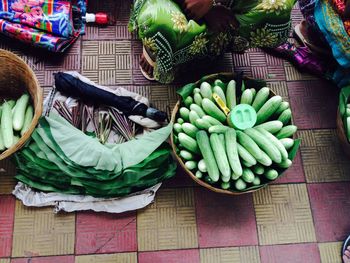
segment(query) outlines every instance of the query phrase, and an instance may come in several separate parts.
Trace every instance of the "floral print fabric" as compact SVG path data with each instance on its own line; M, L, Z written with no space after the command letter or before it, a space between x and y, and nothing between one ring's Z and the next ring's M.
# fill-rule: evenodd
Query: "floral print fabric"
M84 33L84 23L80 22L79 23L73 22L73 17L72 13L77 14L81 17L85 15L86 9L86 0L69 1L47 0L0 0L0 33L10 37L15 38L32 45L45 48L51 51L58 52L64 51L71 43L75 41L80 34Z
M290 18L291 10L297 0L227 0L223 3L231 9L240 25L238 31L231 31L215 33L211 32L204 23L200 24L192 20L188 20L178 5L173 0L135 0L129 24L130 31L136 31L147 50L151 51L156 59L154 71L154 76L157 81L164 83L168 83L173 81L176 70L179 66L194 59L206 57L215 57L220 55L228 49L239 52L251 47L275 47L286 41L289 35L291 23Z

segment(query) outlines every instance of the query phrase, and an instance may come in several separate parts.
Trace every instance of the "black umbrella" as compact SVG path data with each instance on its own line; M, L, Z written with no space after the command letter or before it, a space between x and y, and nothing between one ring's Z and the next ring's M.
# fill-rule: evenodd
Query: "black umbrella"
M124 114L128 116L131 115L138 115L142 116L147 117L156 121L163 122L168 118L166 113L153 108L149 107L143 103L141 103L128 96L119 96L107 91L98 88L92 85L88 84L73 76L67 73L60 72L55 74L54 73L55 81L55 86L57 90L61 92L70 96L81 98L83 100L91 102L102 105L112 106L116 108Z

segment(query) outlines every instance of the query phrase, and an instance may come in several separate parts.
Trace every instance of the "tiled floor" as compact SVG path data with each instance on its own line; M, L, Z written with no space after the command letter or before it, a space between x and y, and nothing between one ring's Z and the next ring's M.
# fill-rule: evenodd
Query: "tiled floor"
M212 193L196 185L179 169L176 177L163 185L157 196L155 203L140 211L119 215L87 212L55 215L50 208L26 208L12 196L14 168L7 160L0 163L0 252L0 263L14 262L51 263L93 263L97 262L184 263L242 262L247 263L335 263L340 262L341 241L350 233L350 165L340 147L335 131L335 118L338 90L329 83L298 72L288 63L253 49L242 55L227 54L219 61L210 65L200 65L200 69L190 73L170 86L147 82L141 75L138 68L141 45L126 29L131 1L90 1L90 7L107 10L115 16L118 24L105 28L88 27L87 32L65 55L56 56L33 53L31 49L0 39L0 47L10 50L21 56L33 67L46 94L52 83L52 73L61 70L76 70L100 84L112 86L122 86L148 96L154 105L164 110L173 107L177 99L176 88L189 81L197 80L203 73L223 71L241 70L254 77L267 79L271 88L290 102L295 123L299 126L298 136L302 139L302 145L292 168L280 179L272 185L256 193L233 197L224 196ZM301 17L296 8L293 13L294 25Z

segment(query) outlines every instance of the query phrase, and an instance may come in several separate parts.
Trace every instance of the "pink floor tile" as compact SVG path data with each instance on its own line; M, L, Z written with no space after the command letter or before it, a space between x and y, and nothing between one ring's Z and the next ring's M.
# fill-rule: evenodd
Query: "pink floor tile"
M350 219L349 221L350 213L350 183L341 182L343 183L333 183L311 184L308 185L311 206L314 220L317 239L319 242L336 241L341 241L350 234Z
M163 262L170 263L199 263L199 251L197 250L191 249L193 250L179 250L161 251L147 252L143 252L139 253L138 258L138 262L141 263L165 263Z
M131 251L137 251L136 228L136 213L118 214L97 213L89 212L77 213L76 238L76 254L86 254L107 253Z
M53 257L49 257L25 258L12 259L11 262L12 263L74 263L74 256L51 256Z
M293 161L293 165L277 180L273 183L294 183L305 182L305 177L303 168L302 164L300 151L299 150L294 160Z
M280 262L287 263L320 263L320 256L317 244L292 244L290 245L263 246L260 247L260 255L261 263L282 263Z
M12 236L14 219L15 203L15 198L11 196L7 195L3 195L2 197L0 194L0 257L8 257L11 255L12 241Z
M232 246L257 245L258 242L257 237L256 224L252 198L253 197L249 194L238 196L229 196L218 194L202 188L198 188L195 195L196 205L197 222L200 247L217 247Z
M290 97L290 101L293 112L293 118L295 123L299 129L306 129L329 128L335 127L335 119L337 107L336 107L338 100L337 90L333 85L328 82L322 81L300 81L296 82L288 82L288 92Z

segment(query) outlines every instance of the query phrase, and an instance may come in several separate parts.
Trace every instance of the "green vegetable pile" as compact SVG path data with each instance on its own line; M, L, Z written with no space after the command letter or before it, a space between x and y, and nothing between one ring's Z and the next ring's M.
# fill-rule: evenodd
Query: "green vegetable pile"
M291 165L301 141L292 138L298 127L291 124L291 111L288 102L282 100L281 96L274 96L268 87L264 87L267 83L251 80L237 84L235 80L229 79L223 75L216 75L217 79L212 82L212 78L205 78L198 84L189 84L182 88L179 92L183 99L176 117L176 122L173 129L173 138L176 145L177 155L185 162L185 167L189 170L198 178L218 188L234 191L246 191L259 188L276 179ZM233 124L227 121L227 114L234 111L235 107L240 104L249 104L256 113L256 122L254 126L246 129L233 128Z
M40 118L39 125L34 131L30 141L15 156L17 171L16 178L30 187L46 192L58 192L72 194L90 195L96 197L113 197L122 196L151 187L162 181L175 175L176 165L173 160L170 146L165 142L171 132L172 124L120 144L110 143L102 144L96 137L88 135L74 126L58 114L51 113L50 116Z
M1 119L0 126L0 151L3 151L11 147L16 144L29 128L32 121L34 112L33 107L30 103L30 96L26 93L16 100L18 101L12 100L4 101L0 108Z

